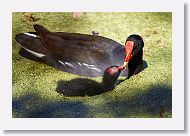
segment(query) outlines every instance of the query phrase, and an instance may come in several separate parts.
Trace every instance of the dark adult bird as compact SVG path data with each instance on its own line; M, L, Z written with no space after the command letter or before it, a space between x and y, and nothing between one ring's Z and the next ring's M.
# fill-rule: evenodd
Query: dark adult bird
M38 24L34 25L35 32L30 32L17 34L15 39L21 46L20 55L32 60L39 61L51 66L62 71L83 76L92 77L103 76L106 69L111 75L118 74L118 73L122 76L131 76L138 73L144 69L143 64L143 50L144 44L143 40L140 36L135 34L131 35L127 38L124 46L121 44L111 39L101 36L76 33L58 32L51 32L42 26Z

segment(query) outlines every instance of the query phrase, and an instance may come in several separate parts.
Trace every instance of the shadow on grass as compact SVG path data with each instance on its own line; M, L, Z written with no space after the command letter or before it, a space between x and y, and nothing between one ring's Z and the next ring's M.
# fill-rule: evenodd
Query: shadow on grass
M96 82L96 81L84 78L76 78L78 79L74 79L69 81L59 81L57 85L56 92L61 93L59 94L63 94L67 96L83 96L87 95L90 96L99 94L105 92L105 90L103 90L101 83Z
M78 78L68 81L64 81L60 80L57 85L56 92L57 92L66 96L91 96L100 94L106 92L114 90L115 86L120 84L120 83L124 81L125 80L118 80L111 83L106 82L102 82L100 83L90 79L84 78Z
M55 101L52 102L45 99L36 94L29 94L21 97L17 99L13 99L12 106L13 113L13 117L20 118L90 118L94 117L105 118L109 117L114 118L144 118L161 117L160 113L162 109L162 117L171 117L172 111L172 91L169 87L161 86L154 86L148 90L144 93L136 95L131 98L124 95L116 99L111 97L107 95L104 95L104 101L100 104L92 106L88 106L90 105L75 100ZM98 99L97 97L95 98L92 97L93 101L90 101L97 103Z
M13 117L16 116L16 118L83 118L88 116L88 109L85 105L80 102L71 102L73 101L65 102L49 102L46 100L40 97L36 94L30 94L23 96L16 100L13 100L12 105L12 109L15 114Z
M104 111L106 113L111 115L116 118L133 117L169 117L167 116L171 117L172 111L172 89L168 88L170 87L160 86L155 86L151 88L147 91L146 92L129 99L125 96L120 100L109 102L103 105L101 110L100 108L94 109L95 110L94 112ZM170 115L166 115L166 112L168 112L167 114L169 113Z

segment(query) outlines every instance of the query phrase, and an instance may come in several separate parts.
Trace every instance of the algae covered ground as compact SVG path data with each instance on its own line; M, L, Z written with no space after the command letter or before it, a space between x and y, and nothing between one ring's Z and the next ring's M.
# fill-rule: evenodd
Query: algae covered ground
M149 118L172 117L172 14L170 13L131 12L121 13L103 13L99 12L95 13L83 13L81 17L77 19L72 18L72 13L49 13L43 12L28 13L22 13L14 12L12 15L12 77L12 116L15 118L93 118ZM136 75L118 85L114 90L93 96L77 97L68 97L58 93L56 91L59 82L64 81L69 81L78 78L86 78L81 76L71 74L57 70L42 63L29 60L19 55L20 46L15 42L15 34L34 31L33 24L40 24L52 31L58 31L73 32L89 34L93 31L98 31L99 35L110 38L118 42L123 44L128 36L132 34L138 34L142 36L145 43L143 59L148 63L148 68ZM101 77L90 79L97 82L101 82Z

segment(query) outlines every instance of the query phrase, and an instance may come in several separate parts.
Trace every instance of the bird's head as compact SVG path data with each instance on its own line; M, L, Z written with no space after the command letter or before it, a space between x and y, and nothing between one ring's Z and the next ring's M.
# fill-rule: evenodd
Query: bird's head
M125 45L125 49L126 53L125 62L129 62L135 55L139 55L138 54L142 49L144 46L144 42L141 36L134 34L132 35L130 35L126 40Z
M143 55L141 54L140 54L144 46L144 43L142 37L138 35L134 34L132 35L131 35L127 38L124 46L125 50L125 57L124 62L122 66L111 66L107 68L105 72L108 74L109 74L110 78L117 79L119 76L121 72L121 71L125 69L129 61L134 57L139 55Z

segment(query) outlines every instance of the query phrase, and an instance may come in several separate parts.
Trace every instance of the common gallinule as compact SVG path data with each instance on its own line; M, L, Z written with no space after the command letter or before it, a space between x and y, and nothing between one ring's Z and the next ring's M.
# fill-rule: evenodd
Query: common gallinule
M51 32L42 26L35 24L34 28L36 32L30 32L17 34L15 39L21 46L20 55L21 55L29 59L42 62L55 68L63 71L83 76L92 77L102 76L106 70L111 74L118 74L118 73L122 76L127 76L129 77L140 72L143 68L143 51L144 43L142 38L138 35L133 34L128 37L126 41L124 46L117 42L111 39L101 36L75 33L59 32ZM114 66L121 66L119 67L112 67Z

